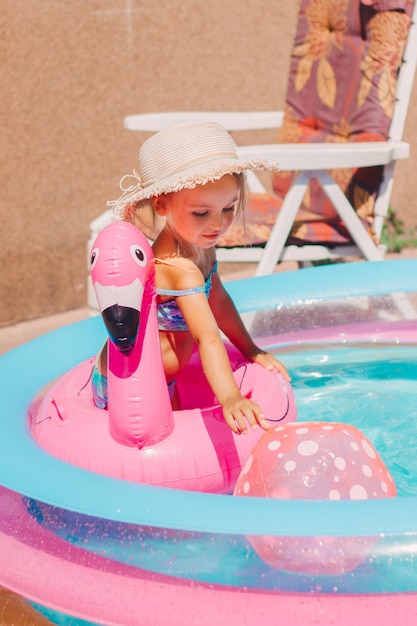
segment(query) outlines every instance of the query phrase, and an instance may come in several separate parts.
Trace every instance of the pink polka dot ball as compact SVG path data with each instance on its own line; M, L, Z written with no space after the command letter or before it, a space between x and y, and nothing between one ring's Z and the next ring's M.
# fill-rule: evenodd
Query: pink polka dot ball
M287 499L328 500L362 500L397 496L396 487L388 470L372 445L358 429L350 425L339 423L313 422L284 424L266 432L256 444L245 464L235 486L234 495ZM350 571L356 567L367 557L377 538L367 537L298 537L252 536L248 538L260 557L270 565L278 569L316 575L325 574L339 574Z

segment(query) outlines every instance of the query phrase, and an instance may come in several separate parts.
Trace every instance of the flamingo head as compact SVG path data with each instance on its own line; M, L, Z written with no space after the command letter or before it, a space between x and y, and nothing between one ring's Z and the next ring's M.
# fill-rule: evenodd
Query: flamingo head
M90 268L92 280L97 299L110 339L118 350L125 354L129 354L135 344L139 326L145 288L150 280L154 281L154 273L153 252L147 240L138 228L129 223L118 221L107 226L101 231L93 244L90 259Z

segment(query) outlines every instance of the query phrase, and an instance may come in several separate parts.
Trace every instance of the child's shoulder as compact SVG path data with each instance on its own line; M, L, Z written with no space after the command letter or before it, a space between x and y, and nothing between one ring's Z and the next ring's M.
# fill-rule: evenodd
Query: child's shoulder
M195 261L187 257L179 255L165 254L155 254L155 261L156 265L162 269L169 271L173 271L177 270L190 272L199 271L199 267Z
M156 279L158 288L181 290L196 287L204 284L204 278L201 271L195 262L188 258L180 256L163 256L161 257L155 257L156 267Z

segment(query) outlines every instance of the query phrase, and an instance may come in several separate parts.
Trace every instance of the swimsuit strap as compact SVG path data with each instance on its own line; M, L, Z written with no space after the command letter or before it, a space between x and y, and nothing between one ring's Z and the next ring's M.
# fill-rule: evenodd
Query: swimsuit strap
M182 290L157 289L156 290L157 295L171 296L175 297L179 296L192 295L196 293L206 292L206 287L207 286L203 285L198 287Z
M206 280L205 284L197 287L183 290L157 289L156 290L157 295L177 297L180 296L192 295L198 293L206 292L208 296L211 289L211 280L213 273L217 273L217 260L216 260Z

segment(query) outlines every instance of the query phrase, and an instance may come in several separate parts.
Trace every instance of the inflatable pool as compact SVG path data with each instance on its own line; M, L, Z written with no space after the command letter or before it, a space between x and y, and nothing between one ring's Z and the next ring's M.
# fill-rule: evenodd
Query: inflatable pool
M417 299L414 292L417 260L337 265L229 283L228 288L241 312L248 312L257 342L277 352L290 369L300 420L311 420L354 421L375 446L397 483L398 497L352 501L246 498L193 492L138 484L105 476L65 462L45 452L32 438L27 423L27 409L40 390L96 352L106 335L99 317L57 330L4 355L0 360L2 415L0 422L0 554L0 584L28 599L55 624L153 625L274 624L349 624L414 625L417 619L417 487L413 462L417 359L416 355ZM337 539L346 554L361 540L369 540L362 560L351 571L332 573L331 568L316 573L278 568L266 563L252 548L251 538L267 536L309 547L313 538L326 545Z

